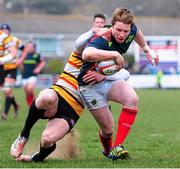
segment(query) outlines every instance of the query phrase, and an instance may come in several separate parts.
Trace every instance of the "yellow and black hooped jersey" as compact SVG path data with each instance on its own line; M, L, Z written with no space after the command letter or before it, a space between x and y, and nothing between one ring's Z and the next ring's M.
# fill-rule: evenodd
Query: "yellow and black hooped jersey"
M0 31L0 57L3 57L6 53L7 51L8 53L7 49L12 46L17 46L15 47L19 48L21 42L17 37L10 35L9 35L3 31ZM16 58L12 60L12 62L4 64L4 70L8 70L17 68L16 64L15 62L17 58Z
M12 61L12 62L4 64L4 70L16 69L17 67L16 63L17 57L15 57ZM10 35L12 39L12 40L11 44L8 45L12 45L16 46L16 47L18 50L21 45L21 43L20 39L17 38L17 37Z
M12 45L13 40L12 36L9 35L2 31L0 31L0 57L3 57L6 50L6 49Z
M66 65L62 74L60 74L59 78L55 84L53 84L52 88L60 94L71 106L76 112L80 117L83 111L84 107L84 106L83 102L80 97L78 91L78 87L77 76L78 76L83 63L82 58L75 53L73 52L68 60Z

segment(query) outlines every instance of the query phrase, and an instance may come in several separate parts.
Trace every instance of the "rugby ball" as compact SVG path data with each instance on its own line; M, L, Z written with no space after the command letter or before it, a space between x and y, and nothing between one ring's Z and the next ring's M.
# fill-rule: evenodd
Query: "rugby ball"
M117 71L117 66L114 60L112 59L110 60L102 61L98 62L96 67L97 71L107 76L115 74L118 70Z

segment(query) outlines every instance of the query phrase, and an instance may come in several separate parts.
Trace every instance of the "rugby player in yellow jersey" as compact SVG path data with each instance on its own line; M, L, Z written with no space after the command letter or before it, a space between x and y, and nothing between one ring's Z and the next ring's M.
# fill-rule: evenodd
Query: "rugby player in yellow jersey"
M15 85L17 70L16 62L17 56L17 52L20 45L20 40L14 36L11 35L11 29L9 25L5 24L1 24L0 29L0 63L1 67L0 78L0 84L3 88L3 89L5 96L4 112L1 115L1 119L6 120L7 118L8 113L11 103L14 107L14 117L18 116L17 115L17 112L19 108L19 106L16 101L12 91L12 87Z
M62 138L70 131L77 121L82 114L84 107L83 102L80 97L78 92L77 77L79 73L82 63L81 55L84 48L86 42L92 37L94 33L98 34L102 34L108 31L105 29L92 28L91 30L78 38L76 42L75 48L70 57L65 67L63 73L59 77L57 81L52 87L51 89L45 89L41 91L36 99L30 107L28 116L25 123L24 127L19 135L14 142L11 147L11 151L10 152L11 156L16 158L20 161L35 161L33 162L43 161L49 154L55 150L57 141ZM21 155L24 147L27 141L30 134L31 129L38 119L42 118L46 118L50 119L45 129L42 134L40 148L39 152L31 156L29 155ZM103 75L96 73L97 81L106 78ZM126 76L129 76L128 71Z

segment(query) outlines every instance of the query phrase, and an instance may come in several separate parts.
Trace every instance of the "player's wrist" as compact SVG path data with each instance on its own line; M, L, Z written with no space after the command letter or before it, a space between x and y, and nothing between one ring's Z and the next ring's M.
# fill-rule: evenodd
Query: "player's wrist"
M11 54L9 53L0 58L0 62L4 63L2 64L9 62L13 60L14 56Z
M120 52L114 51L113 50L114 54L112 59L116 60L117 59L121 56L119 53Z
M143 47L142 48L144 52L144 53L148 54L146 53L150 53L151 50L149 46L147 44Z

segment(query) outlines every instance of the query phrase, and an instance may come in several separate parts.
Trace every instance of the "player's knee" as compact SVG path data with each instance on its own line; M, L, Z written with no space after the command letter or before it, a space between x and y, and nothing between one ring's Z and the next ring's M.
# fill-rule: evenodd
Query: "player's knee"
M52 136L50 132L44 132L42 135L41 139L41 143L43 147L50 147L54 142L53 136Z
M36 100L36 102L41 108L42 106L43 105L47 105L45 106L52 105L57 102L58 97L57 96L55 92L51 90L46 91L48 90L45 91L40 93Z
M11 96L12 94L12 89L8 87L7 86L4 90L4 92L6 96Z
M53 96L55 95L51 95L49 94L48 96L48 94L43 97L45 98L42 98L43 102L49 105L53 105L57 100L57 97Z
M137 105L139 101L139 99L137 95L135 95L131 97L131 102L133 105Z
M33 93L33 89L31 88L26 88L25 92L29 95Z
M139 100L138 96L137 95L133 95L129 97L128 97L126 101L126 105L130 106L134 106L137 107Z

